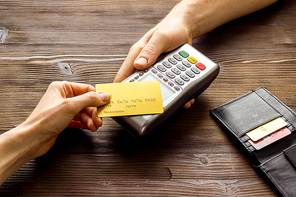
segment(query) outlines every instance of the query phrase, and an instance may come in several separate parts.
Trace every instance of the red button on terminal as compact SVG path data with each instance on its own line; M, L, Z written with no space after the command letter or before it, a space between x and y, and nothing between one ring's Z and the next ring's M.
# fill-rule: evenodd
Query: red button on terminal
M195 64L197 65L195 66L201 70L205 70L206 66L203 64L199 62L200 63Z

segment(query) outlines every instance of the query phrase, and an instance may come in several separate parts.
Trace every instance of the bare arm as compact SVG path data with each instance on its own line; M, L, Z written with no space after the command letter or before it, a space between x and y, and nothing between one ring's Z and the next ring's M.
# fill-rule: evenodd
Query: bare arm
M96 93L94 87L87 85L68 82L54 82L49 87L47 91L44 95L35 109L25 122L13 129L6 132L0 136L0 185L17 170L23 165L32 159L40 156L44 154L52 147L60 133L68 126L82 128L87 128L95 132L102 124L102 119L97 117L97 107L105 104L110 100L110 95L106 93Z
M183 0L174 7L171 11L162 21L149 31L136 43L132 46L127 57L116 76L114 82L120 82L133 73L135 68L139 69L143 69L153 64L161 53L168 52L186 43L192 44L192 40L197 37L229 21L256 11L268 6L277 0L198 0Z
M191 36L193 39L221 25L225 23L235 19L251 13L266 7L277 1L278 0L222 0L218 1L214 0L185 0L175 6L170 14L175 15L180 15L179 17L183 18L185 23L190 30ZM184 13L180 12L182 10L187 10Z

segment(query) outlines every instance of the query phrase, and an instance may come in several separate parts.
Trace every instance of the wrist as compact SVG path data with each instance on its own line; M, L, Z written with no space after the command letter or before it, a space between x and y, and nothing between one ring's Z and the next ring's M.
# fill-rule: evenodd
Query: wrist
M0 156L1 160L0 161L0 185L16 171L25 164L32 159L36 157L40 143L41 143L39 137L35 135L35 129L38 127L35 125L26 125L22 124L17 127L6 132L0 135L0 145L1 143Z
M220 3L216 1L206 0L184 0L177 4L174 11L175 16L178 13L179 16L187 27L189 31L189 33L192 39L194 39L203 34L209 31L222 24L224 20L225 19L217 17L217 13L221 13L223 11L217 12L216 9L220 7Z
M277 1L277 0L248 1L243 1L229 0L225 1L207 0L183 0L178 4L174 7L175 11L174 14L178 16L179 15L181 16L186 24L189 28L191 32L193 39L212 30L217 27L225 23L253 12L261 9Z
M197 22L195 10L195 5L193 5L197 2L190 0L183 0L173 8L172 12L172 16L175 17L177 16L181 21L181 23L185 25L188 30L189 37L193 40L195 38L196 38L199 33L200 28L197 28L198 25Z

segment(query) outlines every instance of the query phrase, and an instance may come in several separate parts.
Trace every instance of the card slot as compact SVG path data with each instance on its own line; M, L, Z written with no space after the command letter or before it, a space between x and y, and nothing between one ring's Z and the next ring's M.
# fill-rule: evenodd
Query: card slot
M256 93L252 91L225 104L211 110L211 113L221 121L237 138L240 138L248 132L260 126L265 123L269 122L277 118L283 116L273 108L264 100Z
M283 117L285 117L286 121L290 123L292 125L290 129L293 132L295 130L296 126L296 114L292 109L287 106L281 101L267 90L265 87L262 87L255 90L254 91L257 95L263 99L267 104L279 113L282 114Z
M294 167L287 159L284 153L282 153L271 159L259 166L259 167L262 171L268 178L271 182L278 190L283 196L295 196L296 192L295 181L296 183L296 172Z
M284 152L287 157L292 164L293 164L294 168L296 168L296 144L284 150Z
M295 132L265 147L259 150L255 150L252 154L252 163L256 165L261 165L259 164L264 163L274 157L275 157L280 154L286 149L293 146L296 142L296 132Z
M240 139L240 141L244 143L248 141L250 139L247 135L243 135Z
M287 127L291 132L295 131L294 127L290 124L290 125L287 126ZM294 130L293 131L293 129L294 129Z
M288 119L286 117L282 116L281 118L282 118L287 122L287 126L286 127L292 132L296 131L295 130L295 129L294 125L290 123Z
M244 144L248 152L251 153L255 151L256 150L249 142L245 142L245 144Z
M291 126L292 126L289 122L288 125L285 127L287 131L281 131L286 133L285 134L281 134L279 135L284 135L280 138L276 140L278 141L273 141L271 144L269 141L268 145L266 145L258 150L250 143L249 142L250 138L246 135L242 136L240 139L240 141L244 143L244 145L247 149L249 153L256 151L256 157L260 158L256 160L259 160L261 164L262 163L275 155L279 154L281 151L290 146L296 141L296 136L292 135L291 137L288 136L292 134L292 131L289 135L288 130L291 131ZM283 128L280 129L275 131L268 135L272 135L276 132L280 130L285 129ZM259 153L262 152L266 152L262 154ZM267 152L263 151L266 150L267 150ZM295 156L295 160L296 162L296 158ZM281 119L282 117L284 121L284 119L282 116ZM260 145L256 145L259 146L260 148Z

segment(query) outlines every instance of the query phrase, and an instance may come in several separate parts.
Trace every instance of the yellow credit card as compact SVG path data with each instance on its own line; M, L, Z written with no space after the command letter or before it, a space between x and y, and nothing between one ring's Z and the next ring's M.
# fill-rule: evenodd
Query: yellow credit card
M105 105L98 108L98 117L105 117L122 116L137 115L152 114L163 113L163 106L160 85L160 81L144 81L140 82L132 82L120 83L98 84L96 86L96 92L106 92L111 95L111 99L109 103Z
M250 137L253 142L257 141L278 130L286 126L287 126L287 122L285 121L281 118L277 118L251 131L245 134Z

